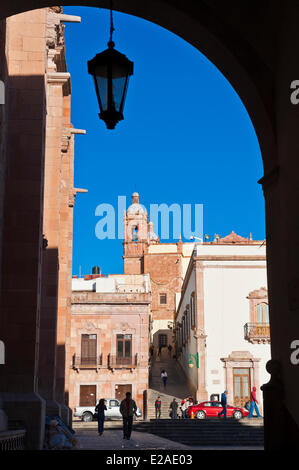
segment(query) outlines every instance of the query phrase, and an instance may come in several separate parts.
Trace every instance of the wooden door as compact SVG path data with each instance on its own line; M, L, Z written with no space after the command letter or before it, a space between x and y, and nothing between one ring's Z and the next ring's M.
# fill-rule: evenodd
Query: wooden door
M115 398L119 400L120 402L124 399L126 398L126 393L128 392L132 393L132 384L128 384L124 385L122 384L118 384L120 385L115 385ZM135 398L133 397L132 397L133 399Z
M80 388L80 406L95 406L96 404L96 385L81 385Z
M250 372L248 368L233 368L234 396L234 406L244 407L246 403L250 398Z

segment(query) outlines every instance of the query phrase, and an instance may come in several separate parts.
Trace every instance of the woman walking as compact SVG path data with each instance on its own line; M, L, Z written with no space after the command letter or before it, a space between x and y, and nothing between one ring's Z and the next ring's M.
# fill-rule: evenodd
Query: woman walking
M105 413L105 410L107 410L106 406L106 402L105 399L100 399L98 404L95 408L95 412L97 413L98 417L98 431L100 437L103 433L104 429Z

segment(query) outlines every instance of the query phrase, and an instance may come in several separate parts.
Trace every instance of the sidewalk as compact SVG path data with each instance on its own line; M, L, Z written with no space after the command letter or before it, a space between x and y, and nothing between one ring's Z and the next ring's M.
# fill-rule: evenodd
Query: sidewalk
M132 431L131 440L123 440L123 433L121 429L109 429L105 430L102 436L98 436L97 431L80 429L76 433L76 437L80 442L80 446L79 450L124 450L129 449L134 450L159 449L188 450L189 447L151 434Z
M208 447L200 446L188 446L147 433L132 431L131 440L122 440L123 434L121 429L106 429L102 436L98 436L97 431L89 429L83 430L78 428L76 435L80 443L80 446L78 450L155 450L234 450L263 450L262 447L219 446Z

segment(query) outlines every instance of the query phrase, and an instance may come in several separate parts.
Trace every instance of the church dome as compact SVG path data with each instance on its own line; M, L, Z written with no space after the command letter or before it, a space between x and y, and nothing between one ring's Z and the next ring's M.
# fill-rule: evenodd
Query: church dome
M132 203L129 207L127 211L127 214L147 214L147 211L145 207L140 204L139 203L139 194L136 192L135 191L132 195Z

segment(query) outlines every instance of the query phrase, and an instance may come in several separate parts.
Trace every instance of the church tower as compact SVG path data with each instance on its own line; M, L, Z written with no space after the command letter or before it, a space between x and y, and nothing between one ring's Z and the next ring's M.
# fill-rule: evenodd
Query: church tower
M124 214L124 243L123 241L124 249L124 274L144 274L144 255L148 242L148 216L146 208L139 203L139 194L135 191L132 195L132 203Z

